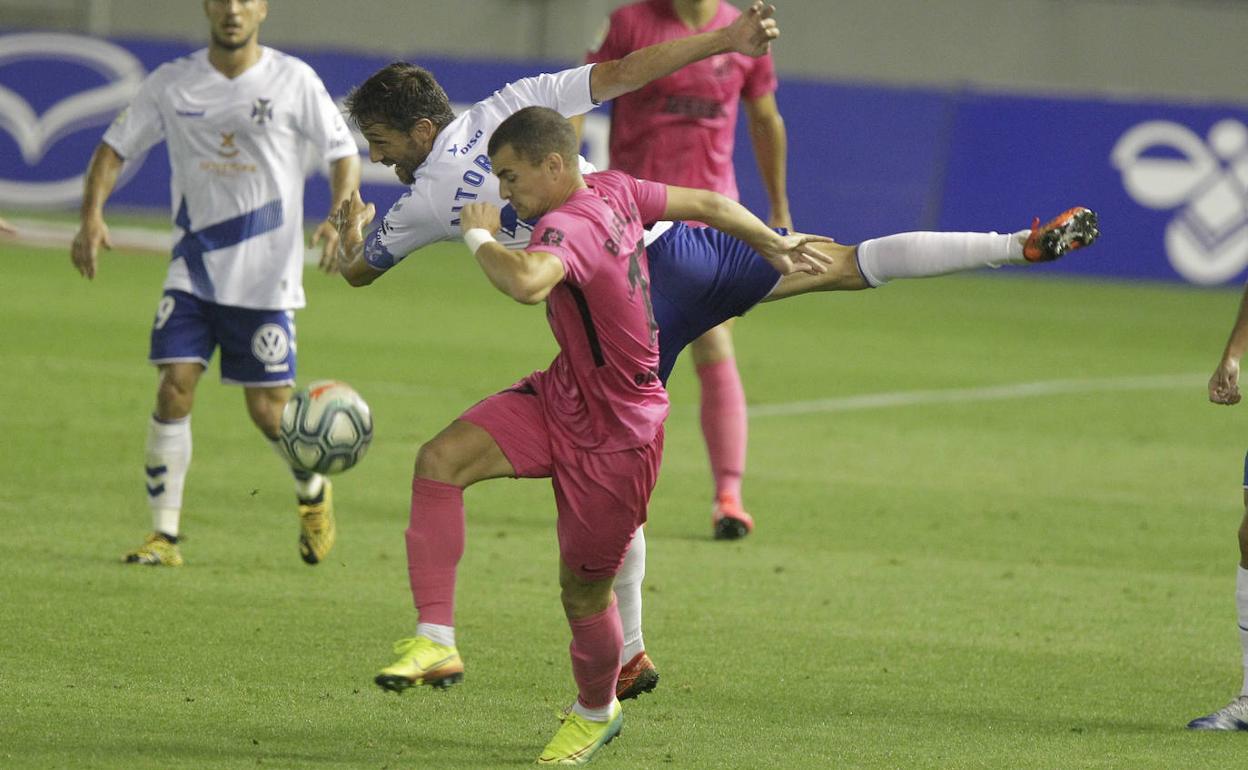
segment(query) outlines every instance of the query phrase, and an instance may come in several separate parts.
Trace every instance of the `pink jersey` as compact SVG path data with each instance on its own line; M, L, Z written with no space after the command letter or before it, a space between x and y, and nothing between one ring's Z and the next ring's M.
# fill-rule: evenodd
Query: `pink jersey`
M610 142L610 166L635 176L680 186L709 189L738 199L732 158L739 99L754 100L776 91L776 78L770 53L756 59L740 54L721 54L689 65L638 90L613 100ZM729 25L741 12L722 0L713 19L703 29L691 30L674 12L672 0L645 0L619 8L611 15L604 41L586 57L589 63L618 59L640 48Z
M547 317L561 350L549 368L532 376L553 432L573 447L596 452L614 452L646 445L655 438L668 412L668 398L657 373L659 358L657 327L650 302L648 262L643 244L643 223L661 218L666 206L666 186L637 180L619 172L609 171L586 175L587 188L576 191L564 204L538 219L527 251L552 253L562 261L566 275L547 297Z

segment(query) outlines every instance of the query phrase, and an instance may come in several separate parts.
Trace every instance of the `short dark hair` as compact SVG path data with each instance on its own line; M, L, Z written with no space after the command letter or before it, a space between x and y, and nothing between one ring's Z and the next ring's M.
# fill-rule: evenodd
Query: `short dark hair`
M495 130L488 143L488 153L492 156L505 145L510 145L517 155L534 164L540 163L549 153L558 153L569 163L575 164L579 148L575 129L559 112L545 107L532 106L521 109L504 120Z
M346 100L346 108L351 119L362 129L378 124L406 133L420 118L429 119L440 131L455 118L448 97L430 71L416 65L401 61L389 64L377 71L362 84L351 91Z

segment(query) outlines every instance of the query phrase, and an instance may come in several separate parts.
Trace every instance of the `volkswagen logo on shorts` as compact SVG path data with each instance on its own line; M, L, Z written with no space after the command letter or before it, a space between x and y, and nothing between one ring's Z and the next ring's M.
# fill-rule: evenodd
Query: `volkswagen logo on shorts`
M270 365L285 364L290 348L290 341L286 330L280 325L269 323L259 327L253 336L251 345L253 354L257 360L266 365L266 370Z
M0 130L8 133L18 152L0 165L0 206L46 207L73 204L80 199L89 153L59 155L53 151L59 141L83 129L106 125L129 103L147 72L139 60L127 50L107 41L83 36L46 33L0 34ZM29 89L49 83L28 75L34 66L56 65L57 85L72 91L58 99L45 93L18 93L22 85ZM126 179L139 167L142 157L128 164ZM10 164L24 164L24 169Z

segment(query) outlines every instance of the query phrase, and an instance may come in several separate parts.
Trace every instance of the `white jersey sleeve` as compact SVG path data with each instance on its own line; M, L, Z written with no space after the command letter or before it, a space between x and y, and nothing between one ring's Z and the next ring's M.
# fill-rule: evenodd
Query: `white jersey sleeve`
M585 65L556 73L545 73L506 85L482 103L492 103L508 115L528 106L542 106L556 110L566 117L583 114L598 106L592 98L590 83L593 64Z
M157 96L164 90L167 69L163 66L145 78L132 101L115 119L105 132L103 140L124 159L130 159L143 153L165 138L165 127Z
M568 116L581 114L596 107L590 92L590 75L594 65L590 64L552 74L543 74L509 84L464 112L439 132L429 156L416 170L409 190L388 210L381 224L366 241L365 256L372 268L387 271L413 251L440 241L460 239L459 213L467 202L488 202L502 209L502 229L497 238L511 249L527 245L533 226L518 219L513 209L499 196L497 179L492 175L486 148L493 132L508 116L527 106L545 106Z

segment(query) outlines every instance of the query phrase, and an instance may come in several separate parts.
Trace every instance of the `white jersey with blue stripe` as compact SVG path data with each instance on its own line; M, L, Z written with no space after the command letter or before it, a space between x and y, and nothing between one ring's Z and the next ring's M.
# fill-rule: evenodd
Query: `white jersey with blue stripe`
M500 197L497 179L491 174L487 148L490 136L507 117L526 106L550 107L567 117L582 114L596 107L590 89L591 64L552 74L543 74L512 83L465 111L440 131L427 158L414 172L411 186L386 214L379 228L367 238L365 257L374 269L387 270L415 250L437 242L461 239L460 212L468 202L489 202L502 210L502 229L497 238L511 249L527 246L533 226L517 219L514 210ZM595 169L581 158L582 173L590 173Z
M319 159L331 162L359 152L341 114L316 73L303 61L265 46L257 63L231 80L209 63L206 48L163 65L146 78L135 98L106 131L103 140L124 158L136 157L163 139L167 144L171 168L171 204L174 215L174 250L164 288L185 291L217 304L257 309L291 309L303 306L303 195L305 178Z

